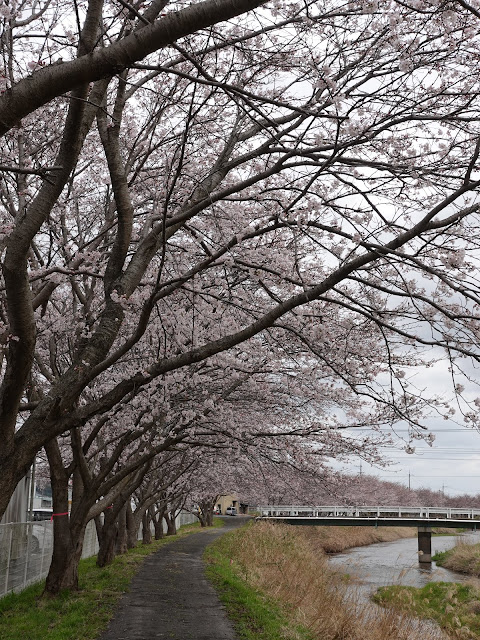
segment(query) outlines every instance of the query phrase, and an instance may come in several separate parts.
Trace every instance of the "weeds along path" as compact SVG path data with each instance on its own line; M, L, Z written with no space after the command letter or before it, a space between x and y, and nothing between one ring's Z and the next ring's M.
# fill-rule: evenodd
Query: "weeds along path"
M147 558L130 585L130 591L121 598L107 630L100 636L99 640L152 640L156 639L181 640L236 640L237 637L226 615L214 589L205 577L202 556L204 548L226 532L243 525L245 517L225 518L225 527L207 530L188 536L163 547L157 552Z

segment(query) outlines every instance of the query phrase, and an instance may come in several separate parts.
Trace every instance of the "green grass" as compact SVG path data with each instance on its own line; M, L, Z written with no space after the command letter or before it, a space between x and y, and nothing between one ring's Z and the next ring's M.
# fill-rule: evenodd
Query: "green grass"
M180 536L199 531L199 524L181 526L177 536L166 537L149 545L139 545L125 554L117 557L111 565L100 569L95 565L96 557L81 560L79 568L79 591L73 592L64 591L56 598L41 598L44 582L33 585L18 594L10 594L0 600L0 640L95 640L106 627L113 614L114 607L120 597L128 588L132 578L138 570L145 557L157 551L160 547L173 541ZM214 526L222 526L222 521L216 521Z
M469 639L480 638L480 592L477 586L459 583L432 582L421 588L393 586L380 588L372 599L382 606L395 608L419 617L433 620L454 637Z
M313 640L313 636L304 628L289 621L288 610L278 604L250 586L241 574L241 569L231 559L237 532L232 532L224 536L208 547L204 555L207 565L207 576L215 587L231 621L240 640Z
M436 562L438 566L443 566L444 563L446 559L449 554L449 550L445 550L447 551L439 551L435 553L432 557L432 560Z

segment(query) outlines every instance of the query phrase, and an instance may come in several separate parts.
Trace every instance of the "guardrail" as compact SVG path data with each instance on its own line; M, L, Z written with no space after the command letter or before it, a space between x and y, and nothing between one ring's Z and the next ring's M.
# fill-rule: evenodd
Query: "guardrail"
M259 507L255 509L260 512L261 517L279 517L283 516L296 517L350 517L373 518L383 517L439 519L480 519L480 509L468 508L433 507L376 506L317 506L295 505L268 505Z

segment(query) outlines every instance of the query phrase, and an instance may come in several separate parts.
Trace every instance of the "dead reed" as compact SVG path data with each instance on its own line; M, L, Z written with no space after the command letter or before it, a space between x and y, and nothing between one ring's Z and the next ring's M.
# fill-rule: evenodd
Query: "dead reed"
M346 527L329 527L306 527L303 534L309 538L311 544L322 549L327 553L338 553L350 548L367 545L379 542L388 542L403 538L415 537L417 534L417 529L413 527L366 527L362 526Z
M467 574L476 577L480 577L480 544L470 544L458 539L454 548L441 555L445 556L437 563L442 566L453 571Z
M333 549L333 533L318 529L258 523L236 532L231 544L231 561L238 571L249 584L282 604L295 622L307 628L315 639L322 640L437 640L446 636L429 624L369 604L355 594L355 587L348 584L348 579L330 569L323 548ZM357 536L348 536L349 541L355 540L355 544L367 544L365 536L360 530Z

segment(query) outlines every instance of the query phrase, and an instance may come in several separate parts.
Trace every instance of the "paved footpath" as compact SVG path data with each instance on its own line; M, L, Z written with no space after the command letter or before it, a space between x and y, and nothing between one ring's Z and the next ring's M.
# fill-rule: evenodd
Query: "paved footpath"
M204 565L202 557L205 547L228 530L242 525L246 520L242 517L225 517L225 527L206 530L196 534L192 534L166 545L154 554L146 558L139 572L132 581L129 592L122 597L107 630L102 634L99 640L237 640L233 627L228 619L215 591L204 575Z

